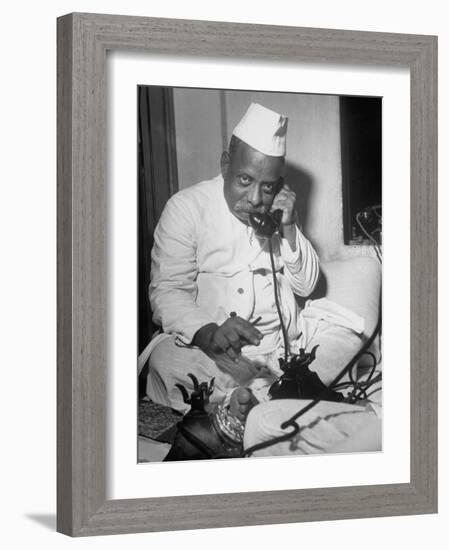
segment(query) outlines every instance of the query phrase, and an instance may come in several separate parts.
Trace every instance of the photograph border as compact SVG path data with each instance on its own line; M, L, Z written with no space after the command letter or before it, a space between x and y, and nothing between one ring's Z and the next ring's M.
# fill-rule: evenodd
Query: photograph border
M96 14L73 13L58 18L57 150L58 266L57 311L58 321L57 348L57 531L76 536L224 527L431 513L437 512L437 37L433 36L168 19ZM291 490L107 500L107 425L107 405L106 398L108 355L107 337L108 269L108 196L106 150L106 109L107 103L106 54L110 49L185 56L256 59L261 60L407 67L410 71L411 266L410 317L411 362L410 429L410 483Z

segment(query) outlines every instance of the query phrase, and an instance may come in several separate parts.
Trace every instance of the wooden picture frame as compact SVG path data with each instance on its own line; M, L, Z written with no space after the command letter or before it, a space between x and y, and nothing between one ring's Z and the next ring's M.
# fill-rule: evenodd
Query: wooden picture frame
M226 23L75 13L58 18L58 445L57 530L73 536L222 527L429 513L437 511L437 37L428 36ZM409 67L411 77L411 298L411 396L410 483L327 488L117 500L106 500L106 413L105 392L107 364L106 336L107 316L106 312L107 226L105 63L107 50L132 50L142 52L228 57L242 56L264 60L316 61Z

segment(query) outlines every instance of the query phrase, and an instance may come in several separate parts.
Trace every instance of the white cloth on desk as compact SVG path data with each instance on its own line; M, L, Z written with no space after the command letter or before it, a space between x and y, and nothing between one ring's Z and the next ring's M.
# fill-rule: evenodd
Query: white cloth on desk
M369 452L380 451L382 447L382 425L379 409L371 404L357 405L322 401L296 420L299 430L297 434L286 440L255 451L252 456L284 456L294 454L302 455L349 452ZM288 399L265 402L258 405L251 410L247 418L244 439L244 448L248 449L252 446L270 442L274 438L293 433L292 424L282 429L283 423L292 417L309 404L311 400L297 400Z

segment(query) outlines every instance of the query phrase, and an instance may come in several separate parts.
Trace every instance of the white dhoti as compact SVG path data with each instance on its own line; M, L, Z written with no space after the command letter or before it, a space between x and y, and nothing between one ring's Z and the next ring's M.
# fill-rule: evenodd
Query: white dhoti
M293 427L280 428L282 424L308 404L310 400L268 400L268 389L281 373L276 353L250 359L243 357L237 365L224 354L211 358L197 348L183 347L176 345L174 336L164 336L151 354L147 390L149 397L154 401L184 412L190 407L183 402L181 393L175 384L183 384L189 392L193 389L192 382L187 373L193 373L200 382L215 380L211 403L226 402L235 388L239 386L250 388L259 402L249 413L246 423L244 442L245 449L291 432ZM381 380L368 390L369 399L362 406L331 402L321 402L296 420L300 429L296 436L285 441L255 451L251 456L279 456L293 454L313 454L347 452L377 451L381 449ZM309 315L309 327L315 327L309 332L310 340L304 344L308 351L316 345L321 346L315 360L310 366L327 382L334 378L359 350L362 343L362 338L347 327L322 319L313 318L311 309Z

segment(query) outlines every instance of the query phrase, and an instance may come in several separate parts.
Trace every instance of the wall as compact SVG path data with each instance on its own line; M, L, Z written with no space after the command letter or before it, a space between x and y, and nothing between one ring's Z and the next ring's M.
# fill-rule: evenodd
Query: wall
M175 88L174 93L174 102L179 188L182 189L200 181L211 178L220 172L220 157L222 150L222 128L220 92L216 90L208 90L181 88Z
M1 415L2 425L2 447L1 460L2 490L1 507L3 547L10 549L36 547L48 550L83 549L138 549L221 550L252 548L259 550L287 550L292 547L320 550L359 548L366 550L385 550L398 543L408 550L444 547L449 519L449 448L446 423L449 416L449 402L444 392L449 385L446 351L441 345L442 367L439 374L440 402L440 514L211 530L102 537L72 540L54 532L55 516L56 429L55 412L56 371L55 367L56 327L55 285L56 215L56 133L55 129L56 57L55 18L65 13L76 11L288 25L409 33L439 34L440 136L440 214L440 240L445 243L449 235L449 217L444 213L449 201L449 109L445 98L449 97L449 35L445 3L436 0L400 2L381 0L371 3L349 0L294 3L290 1L258 2L256 10L253 3L231 0L224 2L169 0L154 2L139 0L84 0L37 3L18 1L4 4L1 40L3 85L0 90L2 153L1 175L0 232L2 239L1 301L2 313L0 320L2 383ZM449 296L448 284L440 284L440 325L443 336L449 329L449 322L446 313ZM440 254L441 281L448 279L448 247L443 245Z
M219 158L230 137L235 126L246 111L251 102L257 102L289 117L288 140L285 177L286 181L296 192L299 217L305 233L313 243L322 260L326 260L367 253L367 246L351 247L343 245L343 227L339 103L338 96L282 93L176 89L174 93L180 189L219 173Z

